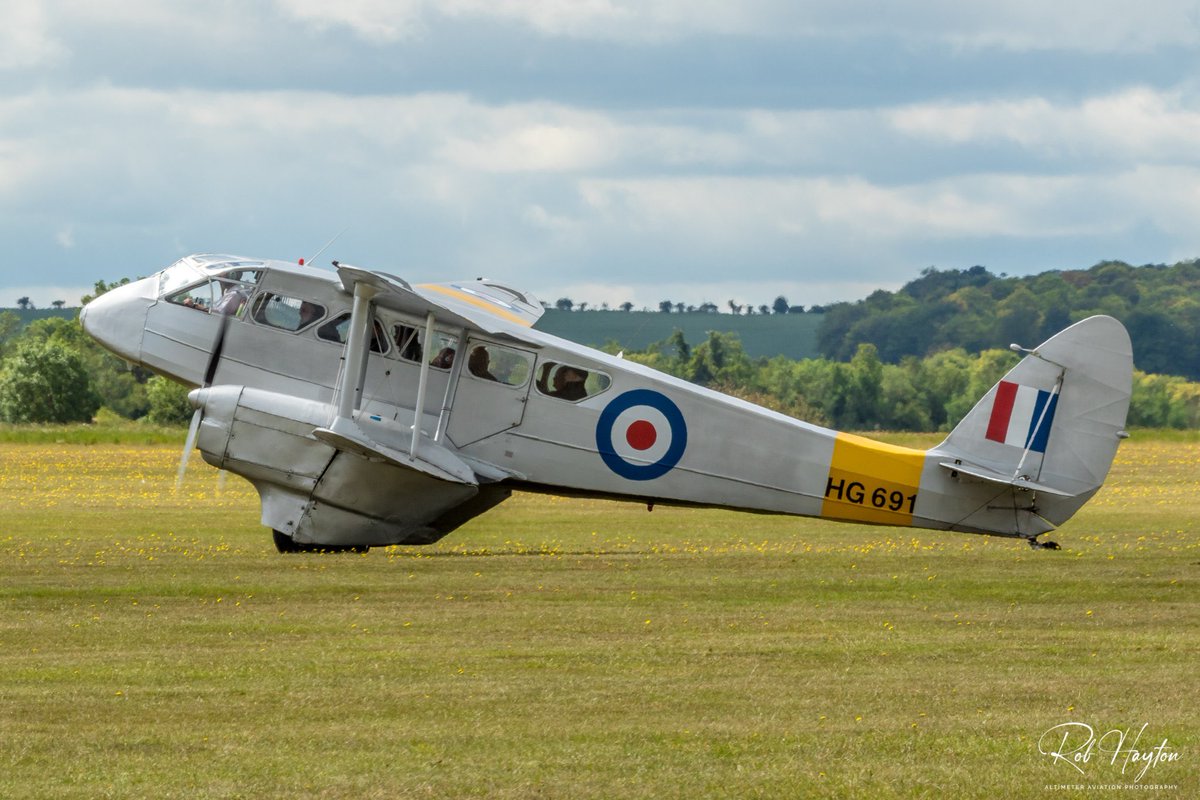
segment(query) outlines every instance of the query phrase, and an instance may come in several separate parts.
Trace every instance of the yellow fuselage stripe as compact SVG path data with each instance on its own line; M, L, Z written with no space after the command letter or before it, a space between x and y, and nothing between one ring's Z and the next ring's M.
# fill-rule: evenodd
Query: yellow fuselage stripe
M838 433L834 446L821 515L830 518L896 525L911 525L926 455L924 451L887 444L844 433Z

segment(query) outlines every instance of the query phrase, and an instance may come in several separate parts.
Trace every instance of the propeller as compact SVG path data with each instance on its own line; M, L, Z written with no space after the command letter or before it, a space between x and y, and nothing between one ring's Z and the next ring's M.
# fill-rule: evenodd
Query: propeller
M236 312L236 305L232 309L215 311L219 316L219 325L210 352L210 356L205 371L201 388L208 388L212 385L222 352L226 334L230 320ZM195 447L203 411L202 405L195 410L190 422L177 474L174 490L178 491L182 484L191 453Z

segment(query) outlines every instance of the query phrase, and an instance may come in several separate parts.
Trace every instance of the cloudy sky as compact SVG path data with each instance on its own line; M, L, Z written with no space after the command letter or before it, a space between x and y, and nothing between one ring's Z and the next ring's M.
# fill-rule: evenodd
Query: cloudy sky
M308 257L345 229L323 256L424 281L485 275L531 290L541 298L656 306L659 300L769 303L778 293L805 305L862 297L877 287L896 288L926 267L959 268L979 264L1010 275L1087 266L1108 258L1155 264L1200 256L1200 3L1195 0L1078 0L965 3L960 0L340 0L260 0L171 3L148 0L0 0L0 307L26 294L38 305L75 300L97 280L149 274L188 252L223 252L283 258Z

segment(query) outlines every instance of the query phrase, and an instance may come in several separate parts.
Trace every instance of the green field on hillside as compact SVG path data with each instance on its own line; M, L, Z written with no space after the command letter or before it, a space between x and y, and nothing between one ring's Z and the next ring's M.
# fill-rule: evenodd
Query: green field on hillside
M783 355L793 359L816 358L820 356L817 346L817 332L822 318L821 314L754 315L750 316L713 313L679 313L600 311L569 312L548 308L536 325L537 329L571 341L599 348L612 341L628 350L644 350L648 345L665 340L677 329L682 331L687 342L694 345L705 340L709 331L732 332L738 335L746 352L752 357Z
M165 444L75 444L44 441L0 443L0 795L7 798L482 798L915 797L996 798L1124 796L1185 797L1200 794L1200 694L1194 673L1200 650L1200 440L1136 436L1123 444L1108 486L1055 536L1064 550L1044 553L1010 540L774 517L520 495L430 548L376 548L366 555L277 555L258 521L257 497L247 483L195 462L181 491L172 490L178 448ZM1123 754L1094 751L1079 765L1038 753L1057 744L1054 726L1087 723L1110 750L1126 730ZM1165 740L1165 759L1139 759Z

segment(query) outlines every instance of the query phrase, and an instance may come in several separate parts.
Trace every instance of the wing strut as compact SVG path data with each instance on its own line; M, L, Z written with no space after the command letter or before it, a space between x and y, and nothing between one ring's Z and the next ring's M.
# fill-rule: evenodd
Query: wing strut
M346 347L345 363L341 378L338 399L337 416L350 422L354 411L360 406L368 354L372 324L371 301L377 290L365 282L356 282L354 286L354 300L348 341Z
M356 454L364 458L386 461L399 466L417 470L448 482L477 485L474 470L446 448L426 442L422 456L416 454L420 434L420 422L429 367L428 360L423 359L418 390L420 395L415 411L410 453L403 452L403 441L395 441L389 436L386 426L372 423L371 418L355 420L354 415L361 405L374 325L373 300L379 290L365 281L355 281L350 329L345 351L345 364L340 378L334 419L328 428L316 428L312 434L318 439L339 450ZM427 314L427 338L434 324L434 314Z
M1056 401L1061 390L1066 373L1066 369L1064 366L1058 377L1050 396L1043 406L1040 414L1033 429L1033 433L1028 436L1020 459L1013 475L1013 479L1017 480L1021 477L1023 466L1036 438L1044 433L1042 427L1049 410ZM1038 477L1040 478L1042 464L1038 466Z
M431 360L426 352L421 364L414 413L410 454L415 457L418 451L418 447L421 431L421 419L424 407ZM435 318L434 312L428 311L426 317L425 336L426 350L430 347L433 341Z
M465 358L456 358L453 362L444 395L436 429L433 437L435 442L441 443L445 437L449 418L452 408L452 401L460 378ZM465 349L467 339L469 332L466 327L459 329L458 340L460 349Z

